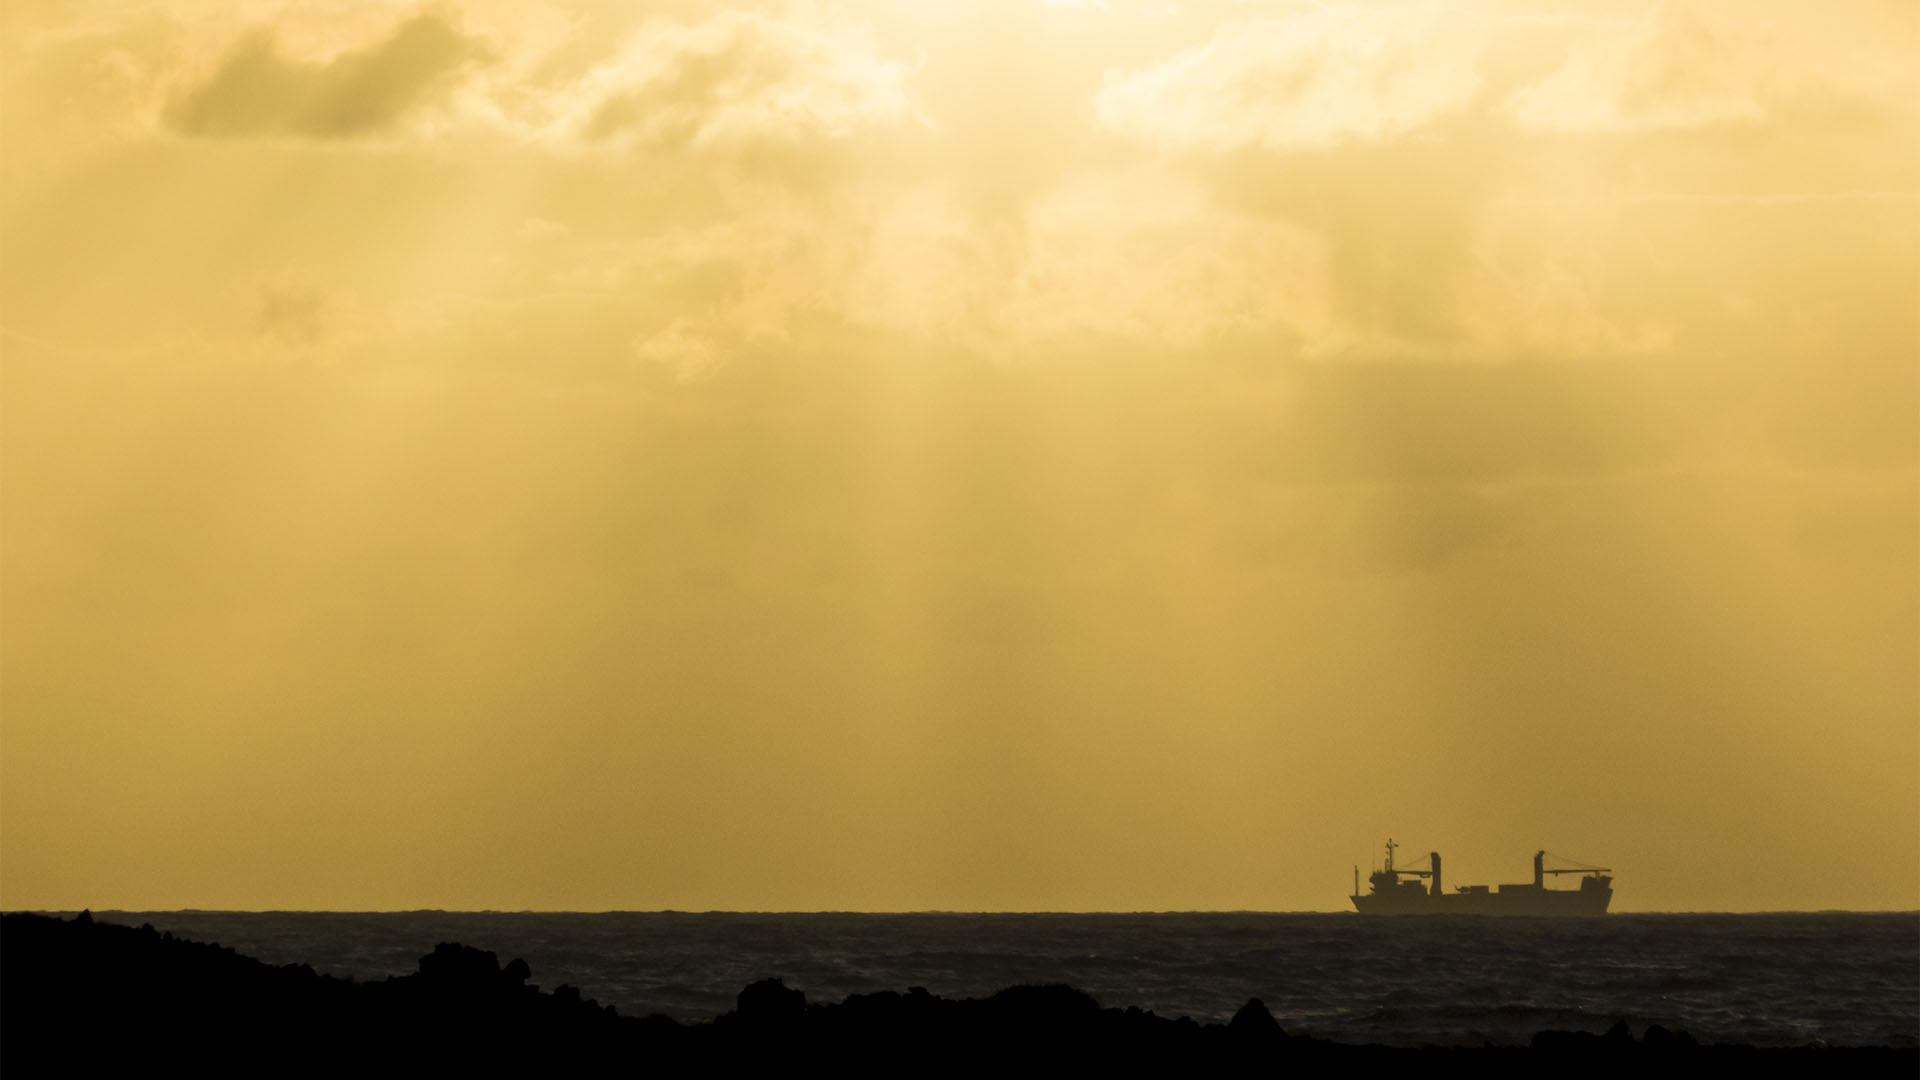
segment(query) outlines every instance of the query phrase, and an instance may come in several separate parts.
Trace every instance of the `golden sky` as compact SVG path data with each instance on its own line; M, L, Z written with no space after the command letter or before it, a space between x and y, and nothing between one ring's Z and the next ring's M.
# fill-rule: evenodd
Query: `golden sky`
M1451 883L1524 881L1536 847L1617 868L1616 910L1915 907L1920 870L1920 6L1886 2L923 0L738 3L51 0L4 6L0 68L0 908L1336 909L1383 838L1444 853Z

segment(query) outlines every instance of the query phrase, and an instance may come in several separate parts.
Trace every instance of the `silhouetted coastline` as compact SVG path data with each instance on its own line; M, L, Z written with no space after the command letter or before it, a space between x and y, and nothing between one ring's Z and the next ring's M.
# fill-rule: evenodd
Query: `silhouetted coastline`
M1920 1074L1920 1050L1909 1048L1773 1048L1699 1043L1686 1033L1651 1025L1637 1036L1622 1022L1606 1034L1542 1031L1526 1047L1412 1048L1349 1045L1289 1034L1256 998L1225 1024L1202 1024L1132 1008L1103 1007L1089 995L1067 986L1015 986L980 999L945 999L921 989L852 995L838 1004L815 1003L775 978L743 988L733 1011L705 1023L682 1023L664 1016L626 1017L566 986L540 990L527 963L456 943L439 944L411 975L362 982L319 974L306 965L271 966L223 947L140 927L97 922L85 913L70 920L26 913L0 916L0 1067L10 1076L182 1063L203 1073L476 1071L483 1074L560 1069L608 1072L825 1065L842 1072L953 1073L990 1069L1257 1072L1416 1068L1428 1075L1516 1076L1549 1070L1587 1076L1675 1076L1709 1070L1758 1075L1814 1074L1837 1069L1851 1076Z

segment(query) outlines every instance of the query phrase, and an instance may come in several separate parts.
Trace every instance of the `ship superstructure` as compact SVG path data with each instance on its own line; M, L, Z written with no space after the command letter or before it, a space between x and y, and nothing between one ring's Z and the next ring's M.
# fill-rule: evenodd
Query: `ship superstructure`
M1612 894L1610 868L1580 864L1559 856L1551 856L1557 862L1571 865L1548 868L1546 861L1551 854L1543 850L1534 854L1532 883L1457 886L1452 893L1443 891L1442 858L1436 851L1410 866L1395 866L1396 843L1388 839L1384 866L1369 875L1369 892L1360 893L1359 869L1356 865L1353 904L1362 914L1600 915L1606 913ZM1576 889L1547 888L1548 875L1583 874Z

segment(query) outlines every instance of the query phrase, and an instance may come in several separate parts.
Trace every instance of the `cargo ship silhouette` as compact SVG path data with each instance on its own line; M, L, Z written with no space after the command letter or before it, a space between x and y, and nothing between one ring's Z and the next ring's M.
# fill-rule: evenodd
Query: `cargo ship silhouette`
M1426 866L1395 867L1395 842L1387 840L1385 866L1369 875L1369 892L1360 893L1359 868L1355 867L1354 893L1350 898L1361 914L1453 914L1555 916L1596 916L1606 913L1612 894L1610 868L1578 864L1557 855L1552 858L1573 866L1549 869L1544 864L1550 853L1543 850L1533 856L1533 882L1492 886L1463 884L1450 893L1442 891L1442 859L1436 851L1425 857ZM1578 889L1549 889L1545 883L1546 875L1583 874Z

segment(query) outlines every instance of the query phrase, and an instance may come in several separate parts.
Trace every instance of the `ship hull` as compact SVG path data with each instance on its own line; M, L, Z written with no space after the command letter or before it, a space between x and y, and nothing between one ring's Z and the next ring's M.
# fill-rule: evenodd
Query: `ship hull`
M1612 894L1611 888L1584 888L1576 890L1562 890L1523 885L1501 887L1498 891L1448 893L1435 896L1423 890L1351 896L1356 908L1362 914L1402 915L1445 914L1507 916L1598 916L1606 913Z

